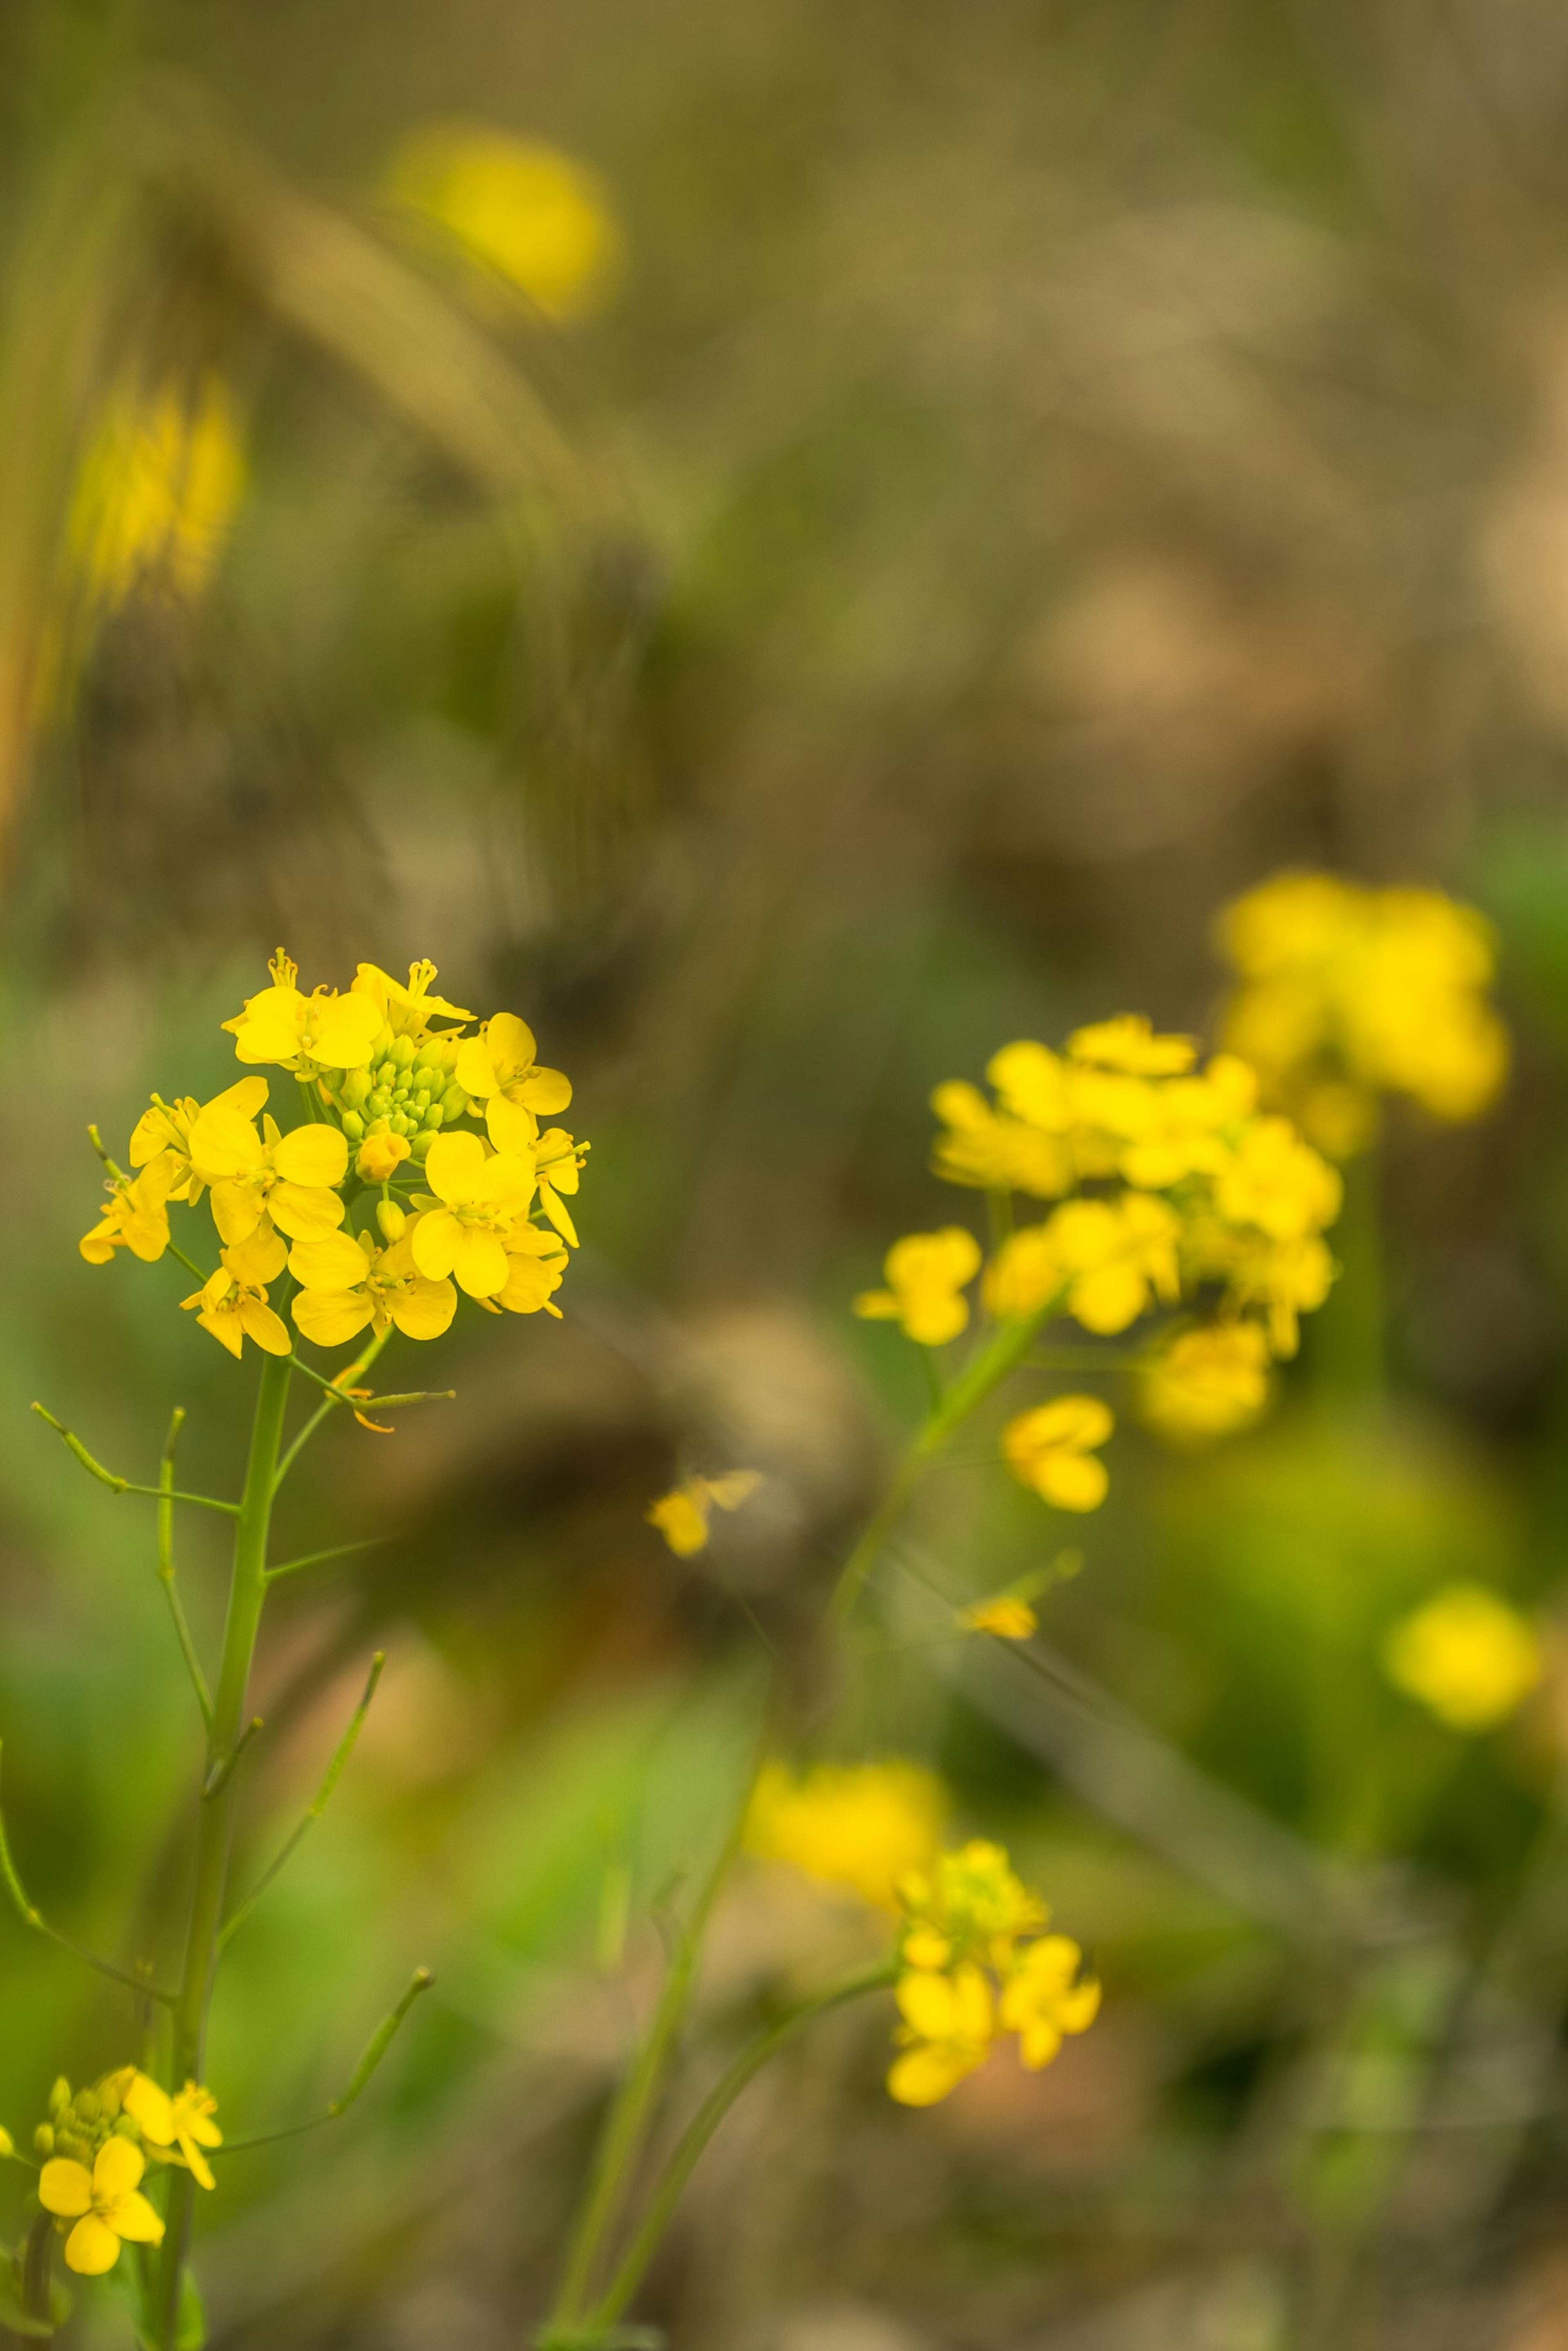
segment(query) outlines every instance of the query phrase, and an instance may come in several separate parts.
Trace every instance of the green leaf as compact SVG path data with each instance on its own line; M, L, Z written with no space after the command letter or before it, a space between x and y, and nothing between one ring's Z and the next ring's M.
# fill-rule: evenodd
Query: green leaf
M68 2290L57 2281L51 2281L50 2300L51 2316L46 2320L29 2315L25 2311L10 2274L0 2274L0 2326L25 2339L51 2339L57 2331L65 2325L71 2313L72 2299Z

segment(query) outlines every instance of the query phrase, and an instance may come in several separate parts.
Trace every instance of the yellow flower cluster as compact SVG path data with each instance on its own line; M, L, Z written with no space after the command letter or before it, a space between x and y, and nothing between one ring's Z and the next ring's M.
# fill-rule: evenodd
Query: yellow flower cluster
M126 2066L73 2095L66 2080L57 2081L49 2101L50 2117L35 2134L35 2150L42 2159L37 2192L40 2204L66 2235L65 2260L80 2275L99 2275L116 2266L122 2242L157 2245L164 2235L164 2222L140 2189L148 2158L188 2169L204 2189L215 2185L205 2152L222 2145L222 2134L213 2120L216 2103L209 2091L191 2081L172 2095L135 2067Z
M1139 1401L1144 1419L1176 1445L1200 1445L1247 1427L1260 1416L1268 1404L1270 1378L1268 1336L1257 1323L1246 1320L1197 1326L1181 1332L1152 1360L1141 1377Z
M206 1103L154 1097L130 1140L131 1176L111 1166L108 1205L79 1249L89 1263L108 1263L121 1247L148 1262L171 1249L170 1204L196 1207L205 1195L219 1244L219 1265L184 1305L236 1357L246 1337L275 1355L290 1353L290 1337L267 1292L286 1269L298 1286L289 1311L305 1337L329 1348L390 1326L416 1340L438 1337L453 1321L460 1289L489 1311L549 1312L577 1234L568 1207L588 1145L539 1121L570 1103L569 1080L536 1062L533 1033L513 1014L497 1014L465 1035L472 1014L430 993L435 966L415 963L405 986L365 963L346 992L298 989L297 968L280 949L270 968L272 982L225 1024L242 1065L278 1065L295 1079L306 1120L285 1132L267 1110L269 1081L250 1074Z
M1508 1071L1509 1035L1486 998L1496 964L1491 934L1481 915L1437 892L1414 888L1369 889L1322 872L1282 873L1231 904L1219 918L1219 944L1241 982L1226 1010L1225 1043L1260 1071L1270 1102L1291 1112L1318 1148L1346 1158L1372 1138L1383 1092L1403 1093L1439 1118L1461 1123L1478 1116L1495 1097Z
M1396 1625L1384 1644L1384 1664L1391 1681L1421 1702L1449 1729L1464 1735L1486 1731L1508 1718L1542 1678L1542 1644L1533 1625L1495 1593L1479 1584L1455 1583Z
M389 173L389 190L398 201L440 225L471 259L517 287L551 319L569 321L598 308L614 286L622 264L622 236L599 175L560 151L541 142L519 141L487 127L436 123L416 132L397 151Z
M822 1884L849 1888L875 1907L897 1913L900 1885L909 1873L926 1870L936 1863L947 1809L946 1792L936 1774L905 1760L889 1759L857 1766L818 1764L798 1777L779 1762L767 1765L759 1775L746 1821L746 1848L761 1858L788 1862Z
M1056 2055L1065 2036L1086 2031L1100 2009L1100 1985L1081 1976L1082 1951L1068 1937L1046 1933L1047 1907L1014 1874L1003 1848L977 1840L903 1877L898 1891L905 1916L895 1997L903 2022L897 2036L903 2047L887 2077L889 2093L900 2103L922 2107L938 2102L983 2061L998 2037L1016 2033L1021 2060L1030 2070L1041 2068Z

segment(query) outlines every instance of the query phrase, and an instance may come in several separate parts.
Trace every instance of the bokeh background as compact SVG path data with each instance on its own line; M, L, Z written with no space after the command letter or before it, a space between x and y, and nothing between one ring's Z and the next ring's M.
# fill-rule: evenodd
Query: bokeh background
M1265 1426L1205 1456L1173 1456L1125 1420L1082 1574L1051 1596L1035 1667L911 1632L865 1738L938 1766L965 1825L1005 1837L1106 1982L1103 2020L1039 2077L998 2059L928 2116L892 2108L881 2090L888 2015L851 2012L753 2092L698 2177L643 2304L677 2351L1551 2351L1568 2341L1568 1821L1563 1803L1568 1148L1568 22L1547 0L1149 0L486 5L14 0L0 16L0 810L5 861L0 1727L11 1837L28 1885L83 1939L126 1949L162 1900L196 1740L139 1506L88 1483L26 1406L37 1395L126 1475L147 1474L177 1400L191 1482L235 1477L250 1384L179 1312L179 1270L78 1259L100 1180L83 1128L121 1139L151 1089L208 1096L234 1067L220 1029L281 938L314 980L430 954L456 1000L524 1013L593 1142L564 1322L465 1325L429 1356L460 1395L381 1437L331 1428L287 1502L299 1543L384 1539L284 1591L270 1625L241 1870L257 1868L308 1799L379 1645L387 1677L335 1803L234 1949L211 2064L235 2129L289 2120L330 2095L415 1961L441 1978L364 2103L337 2131L232 2161L202 2248L216 2344L501 2351L537 2324L593 2121L658 1967L650 1909L704 1852L740 1784L769 1651L789 1662L921 1391L904 1343L847 1312L894 1236L963 1208L926 1171L932 1084L1118 1008L1212 1033L1222 904L1281 866L1448 887L1496 923L1516 1062L1501 1104L1460 1130L1396 1114L1380 1155L1382 1303L1325 1309ZM424 133L455 122L572 158L598 241L580 268L521 289L411 203ZM168 385L222 403L225 458L193 546L141 574L93 549L91 481L118 400ZM1387 1626L1456 1577L1490 1583L1542 1622L1551 1667L1540 1694L1495 1733L1462 1739L1387 1684ZM0 2115L27 2130L50 2084L123 2059L124 2006L4 1916ZM857 1920L758 1868L720 1916L681 2097L783 1978L856 1945ZM1055 1543L1035 1501L956 1471L920 1523L908 1579L953 1600L998 1587ZM674 1561L642 1514L675 1473L745 1462L769 1482L699 1558ZM222 1552L201 1522L179 1530L198 1636L214 1638ZM105 2300L83 2304L74 2341L121 2340Z

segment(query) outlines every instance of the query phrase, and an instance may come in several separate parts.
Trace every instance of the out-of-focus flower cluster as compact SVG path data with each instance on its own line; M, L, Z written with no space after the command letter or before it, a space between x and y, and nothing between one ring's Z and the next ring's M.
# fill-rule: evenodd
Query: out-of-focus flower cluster
M746 1847L759 1857L788 1862L821 1884L848 1887L875 1907L897 1913L899 1884L909 1872L929 1868L937 1855L949 1804L941 1780L922 1766L896 1758L862 1765L818 1764L798 1778L780 1763L770 1763L759 1773L746 1824Z
M78 472L69 521L71 559L91 602L113 608L147 583L187 599L204 589L211 578L246 486L246 465L233 397L220 379L210 375L193 386L122 387L106 402Z
M622 260L622 235L603 182L588 166L549 144L516 139L487 125L437 123L414 131L396 152L388 173L388 190L398 202L437 225L470 261L522 293L546 316L561 323L599 309L615 286Z
M939 1085L932 1103L944 1123L933 1161L939 1176L1004 1200L1009 1224L1014 1195L1054 1203L1048 1215L1011 1228L986 1261L976 1238L961 1226L904 1238L887 1253L884 1287L854 1301L861 1316L894 1320L920 1345L940 1346L967 1328L976 1275L986 1311L998 1323L1036 1322L1061 1314L1097 1335L1121 1334L1151 1312L1198 1301L1213 1319L1181 1328L1147 1361L1142 1400L1149 1417L1174 1435L1201 1438L1247 1425L1266 1404L1270 1361L1296 1351L1299 1315L1322 1303L1334 1271L1324 1235L1341 1206L1341 1177L1283 1116L1260 1109L1255 1073L1232 1053L1200 1065L1193 1040L1155 1033L1143 1017L1126 1016L1077 1030L1061 1053L1028 1040L1005 1046L989 1062L990 1096L963 1080ZM1108 1408L1092 1397L1061 1397L1009 1425L1003 1448L1016 1473L1058 1508L1092 1510L1105 1492L1104 1470L1093 1455L1113 1426Z
M37 2189L39 2203L65 2236L66 2264L79 2274L99 2276L117 2265L122 2242L156 2246L164 2235L164 2222L140 2189L147 2161L186 2168L204 2189L215 2185L206 2154L222 2145L222 2134L213 2118L216 2103L209 2090L191 2081L172 2095L134 2066L124 2066L75 2093L62 2077L49 2095L49 2118L34 2133L34 2151L41 2160Z
M225 1024L242 1065L275 1065L288 1073L302 1120L285 1130L268 1111L269 1080L250 1074L206 1103L155 1096L130 1140L131 1176L111 1165L107 1207L79 1248L89 1263L108 1263L120 1248L153 1262L173 1246L169 1209L208 1202L220 1263L184 1304L237 1357L246 1337L275 1355L290 1353L289 1332L269 1301L269 1286L287 1270L298 1286L289 1312L304 1336L329 1348L391 1326L415 1339L435 1338L451 1324L460 1290L490 1311L550 1312L576 1234L569 1207L588 1145L544 1120L570 1102L570 1081L536 1061L534 1035L515 1015L497 1014L467 1033L475 1016L431 993L434 965L413 964L406 986L364 963L347 992L299 990L297 968L279 949L267 987Z
M1542 1680L1544 1666L1541 1639L1533 1625L1494 1592L1475 1583L1455 1583L1395 1625L1384 1645L1384 1663L1391 1681L1430 1710L1449 1729L1467 1735L1486 1731L1509 1718Z
M1487 999L1496 961L1490 928L1479 914L1435 891L1411 888L1370 889L1320 872L1282 873L1228 905L1219 920L1219 944L1241 981L1226 1009L1224 1042L1260 1072L1268 1102L1291 1113L1316 1145L1338 1159L1351 1155L1372 1139L1381 1093L1405 1094L1437 1118L1458 1123L1475 1118L1492 1102L1508 1072L1508 1032Z

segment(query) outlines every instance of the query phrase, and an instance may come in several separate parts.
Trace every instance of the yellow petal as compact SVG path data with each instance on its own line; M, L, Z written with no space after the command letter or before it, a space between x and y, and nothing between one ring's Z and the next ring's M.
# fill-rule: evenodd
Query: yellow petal
M145 2168L145 2158L140 2148L128 2138L112 2136L99 2151L93 2168L92 2182L95 2196L100 2200L128 2195L139 2187Z
M113 2230L95 2215L89 2214L78 2221L66 2241L65 2256L67 2266L78 2274L91 2276L103 2274L113 2268L119 2258L121 2241Z
M160 2147L172 2144L175 2137L172 2102L164 2090L143 2073L136 2072L123 2095L122 2102L125 2109L138 2124L145 2137Z
M572 1084L561 1071L537 1066L520 1084L519 1094L523 1105L537 1115L552 1115L567 1108L572 1100Z
M528 1109L498 1093L492 1096L486 1107L486 1123L490 1138L497 1151L530 1161L538 1141L538 1123Z
M212 1183L210 1196L211 1215L223 1242L227 1246L237 1246L249 1238L259 1224L264 1207L263 1195L253 1185L222 1177Z
M267 1080L257 1075L240 1080L214 1098L208 1108L221 1107L233 1111L247 1121L253 1120L266 1106L269 1094L269 1085Z
M197 1316L197 1322L238 1359L242 1356L244 1334L236 1316L231 1311L219 1309L204 1309Z
M354 1236L341 1230L321 1235L311 1234L296 1240L288 1255L288 1267L298 1281L307 1290L340 1290L352 1289L363 1281L366 1272L366 1259Z
M238 1319L244 1332L267 1352L279 1356L292 1353L292 1343L285 1324L270 1307L259 1300L242 1297L237 1310Z
M300 1290L290 1302L291 1317L305 1337L319 1346L332 1347L347 1343L373 1320L373 1304L366 1291L310 1288Z
M122 2240L141 2243L159 2244L163 2238L165 2224L145 2196L135 2190L117 2196L106 2211L105 2218L115 2234ZM213 2186L210 2172L203 2185ZM130 2144L111 2140L110 2144Z
M901 2013L914 2029L925 2039L941 2042L953 2036L957 2021L958 2008L955 1986L946 1976L920 1972L900 1978L894 1995Z
M707 1515L701 1498L693 1495L687 1488L677 1489L651 1504L645 1515L647 1521L658 1529L671 1552L678 1557L691 1557L706 1546L708 1539Z
M466 1094L484 1101L497 1092L499 1082L490 1053L483 1039L468 1039L460 1046L455 1068L455 1081Z
M1095 1456L1064 1453L1042 1459L1031 1480L1043 1499L1057 1508L1083 1513L1100 1506L1108 1489L1108 1475L1103 1464Z
M942 2100L979 2060L948 2049L922 2045L909 2050L895 2062L887 2077L888 2093L899 2103L916 2107L931 2105Z
M486 1026L485 1040L494 1067L504 1081L531 1069L535 1061L537 1051L536 1038L527 1023L515 1014L501 1012L492 1017Z
M263 1287L284 1270L287 1254L285 1243L265 1216L248 1238L225 1252L235 1278L246 1283Z
M332 998L318 998L314 1006L314 1033L305 1050L312 1061L331 1067L348 1069L361 1067L370 1061L372 1043L382 1025L381 1011L371 997L352 992Z
M427 1278L436 1281L452 1274L465 1230L455 1216L443 1208L420 1215L407 1238L415 1267Z
M92 2200L92 2179L85 2167L72 2159L57 2158L45 2163L39 2177L37 2193L44 2209L60 2217L76 2217L89 2211Z
M209 2190L215 2189L215 2179L192 2129L184 2128L179 2134L180 2146L192 2174L202 2187ZM208 2144L217 2144L218 2140L211 2140ZM122 2233L131 2233L122 2230Z
M497 1295L507 1288L511 1265L500 1238L493 1233L464 1228L461 1233L452 1270L458 1285L471 1297L484 1298Z
M552 1185L545 1183L540 1186L540 1203L550 1223L571 1246L579 1246L577 1231L571 1217Z
M343 1134L332 1126L319 1123L301 1126L282 1136L273 1151L273 1163L279 1176L292 1183L308 1186L333 1187L342 1181L348 1167L348 1143Z
M429 1148L424 1173L432 1192L447 1204L463 1204L472 1198L486 1164L486 1151L478 1137L469 1133L449 1134L439 1134Z
M1063 2035L1057 2025L1044 2019L1034 2019L1022 2029L1019 2035L1019 2053L1022 2064L1030 2070L1039 2070L1051 2062L1060 2051Z
M456 1310L457 1291L450 1280L433 1281L420 1278L411 1291L393 1297L390 1302L391 1318L398 1330L412 1340L430 1340L441 1336L450 1325Z
M276 1184L267 1196L267 1206L274 1223L292 1238L319 1238L340 1225L346 1212L342 1199L336 1192L325 1188L302 1186L288 1181Z
M263 1146L252 1122L220 1098L205 1107L193 1123L190 1138L190 1156L200 1176L208 1183L253 1172L263 1163Z

